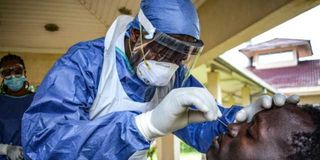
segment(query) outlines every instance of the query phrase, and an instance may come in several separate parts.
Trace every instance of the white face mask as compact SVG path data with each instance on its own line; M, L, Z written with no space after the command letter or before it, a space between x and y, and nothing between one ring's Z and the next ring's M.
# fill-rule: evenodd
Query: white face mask
M166 86L169 82L171 78L178 68L179 66L175 64L167 62L160 62L152 60L146 60L146 62L143 61L138 64L137 69L137 76L138 76L140 80L142 80L145 84L155 86ZM147 63L149 66L149 67L145 64Z

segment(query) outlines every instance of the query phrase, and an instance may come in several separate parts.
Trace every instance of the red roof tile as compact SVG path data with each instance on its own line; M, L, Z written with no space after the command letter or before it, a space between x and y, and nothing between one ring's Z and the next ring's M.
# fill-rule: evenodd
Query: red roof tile
M258 70L253 67L247 68L259 77L264 80L271 85L276 88L280 88L301 87L305 87L318 86L318 82L320 79L320 60L314 60L310 61L300 61L297 66L281 68L277 68L269 69Z

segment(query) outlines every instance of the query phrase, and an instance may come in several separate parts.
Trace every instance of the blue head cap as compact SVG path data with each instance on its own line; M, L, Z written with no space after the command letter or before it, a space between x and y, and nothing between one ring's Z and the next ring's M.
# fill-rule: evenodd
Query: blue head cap
M191 36L198 39L200 38L200 32L199 21L197 13L191 1L192 0L142 0L140 6L143 12L148 19L157 30L169 34L183 34ZM137 15L130 26L137 29L139 28L139 23Z

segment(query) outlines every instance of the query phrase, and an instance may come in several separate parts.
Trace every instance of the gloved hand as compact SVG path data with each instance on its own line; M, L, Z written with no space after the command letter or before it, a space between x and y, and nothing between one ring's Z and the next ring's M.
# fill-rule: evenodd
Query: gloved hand
M23 151L21 146L7 145L6 148L7 157L11 160L22 160L23 158Z
M288 103L296 104L298 103L300 99L299 96L295 95L293 95L287 98L285 95L278 93L276 93L273 97L266 95L261 96L258 100L245 107L236 114L236 121L239 122L251 122L251 121L256 113L262 110L271 108L273 103L277 106L281 107L281 106L285 105L286 101Z
M198 122L210 121L215 120L222 115L216 103L214 98L207 89L203 88L191 87L186 88L180 88L172 90L153 110L141 114L135 117L135 120L138 128L143 135L146 139L151 140L154 138L166 135L182 128L188 125L189 123ZM189 108L193 105L198 109L196 110Z

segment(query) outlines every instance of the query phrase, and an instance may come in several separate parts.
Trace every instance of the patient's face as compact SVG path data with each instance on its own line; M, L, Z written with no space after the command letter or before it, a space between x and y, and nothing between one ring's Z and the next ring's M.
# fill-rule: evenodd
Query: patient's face
M269 160L286 159L287 156L291 154L291 141L290 139L292 135L298 132L314 132L315 127L308 113L303 112L302 109L291 105L286 105L285 107L277 108L260 112L255 116L253 122L236 124L229 125L228 132L224 135L220 136L219 140L215 140L207 153L207 159L210 160Z

